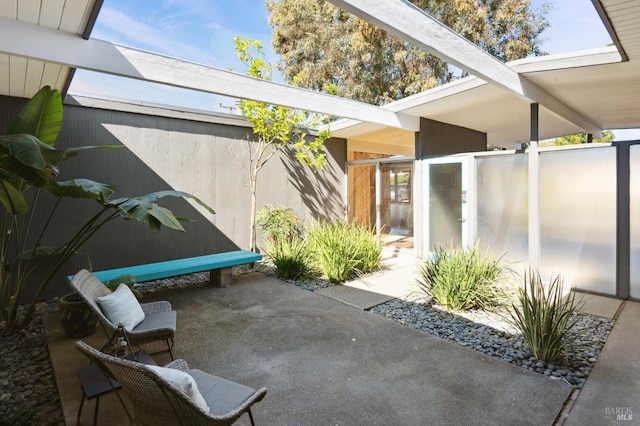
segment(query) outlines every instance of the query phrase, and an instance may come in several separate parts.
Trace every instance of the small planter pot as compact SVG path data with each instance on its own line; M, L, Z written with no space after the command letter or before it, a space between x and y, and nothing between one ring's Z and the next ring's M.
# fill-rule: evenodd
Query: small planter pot
M78 294L69 294L60 298L59 303L59 312L60 320L63 330L68 337L77 338L85 337L91 335L95 332L98 320L95 314Z

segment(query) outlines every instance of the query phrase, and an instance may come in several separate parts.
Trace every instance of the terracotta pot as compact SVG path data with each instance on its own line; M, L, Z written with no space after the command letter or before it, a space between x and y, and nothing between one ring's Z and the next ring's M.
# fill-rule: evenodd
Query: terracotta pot
M91 335L95 332L98 320L95 314L78 294L69 294L60 298L59 303L59 310L60 320L63 330L67 336L74 338L79 338Z

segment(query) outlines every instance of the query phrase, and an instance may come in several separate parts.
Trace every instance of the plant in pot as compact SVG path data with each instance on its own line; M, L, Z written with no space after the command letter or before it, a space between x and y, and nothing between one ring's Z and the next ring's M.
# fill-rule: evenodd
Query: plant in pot
M119 218L144 223L154 232L164 226L184 233L180 220L169 210L157 204L158 200L167 196L191 198L214 214L213 210L193 195L178 191L160 191L137 197L112 199L115 190L114 186L82 178L65 181L55 181L55 177L60 163L78 155L81 151L98 148L114 148L122 146L79 147L62 150L54 148L54 144L62 124L63 110L60 92L47 86L42 88L24 107L14 121L7 135L0 135L0 213L2 217L0 243L0 311L5 335L20 329L25 329L31 324L36 302L49 282L65 263L99 230L108 223ZM54 246L45 245L48 230L60 204L68 198L82 199L98 204L97 212L85 221L80 220L74 234ZM18 318L18 307L27 293L32 296L23 317ZM38 201L47 196L54 197L53 203L47 204Z
M58 302L60 322L64 332L68 337L75 338L80 338L92 335L96 330L98 319L94 312L93 312L79 294L75 293L70 293L61 297Z
M60 321L63 331L68 337L79 338L89 336L95 332L99 320L93 311L86 303L78 293L70 293L63 296L58 300ZM111 291L115 291L118 286L123 283L131 287L136 281L135 275L125 275L109 281L105 284ZM138 298L142 297L139 292L133 290L133 294Z

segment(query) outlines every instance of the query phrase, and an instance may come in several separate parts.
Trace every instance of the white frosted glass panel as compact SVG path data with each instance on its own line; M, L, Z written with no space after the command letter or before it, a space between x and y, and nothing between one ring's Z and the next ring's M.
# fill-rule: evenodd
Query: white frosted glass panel
M477 240L483 248L487 248L496 255L505 255L504 259L510 262L515 262L513 268L520 272L526 270L528 266L528 168L527 155L519 154L490 157L478 157L476 165L477 184L476 188L477 202L476 218L477 228Z
M640 145L632 145L630 148L630 295L634 298L640 298Z
M462 194L462 165L458 163L448 163L444 164L429 164L429 206L429 249L455 247L462 244Z
M614 295L616 291L616 153L614 147L603 147L576 150L541 152L540 157L540 186L541 256L540 272L546 280L553 274L560 274L564 279L565 284L589 291Z

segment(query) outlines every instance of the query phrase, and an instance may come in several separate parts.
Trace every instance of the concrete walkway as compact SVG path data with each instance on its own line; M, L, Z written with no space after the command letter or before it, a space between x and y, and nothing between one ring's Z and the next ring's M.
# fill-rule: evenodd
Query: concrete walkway
M164 293L158 298L170 300L178 312L178 328L175 351L177 357L186 359L192 366L253 387L267 386L269 391L265 400L255 406L254 416L258 425L467 425L552 425L558 418L571 424L603 424L612 417L606 413L606 407L627 407L639 415L623 424L633 424L640 416L637 397L640 393L638 357L612 358L622 344L632 347L638 340L637 328L640 312L637 304L627 303L619 324L629 323L630 327L616 327L595 368L567 417L561 415L565 401L570 400L571 388L565 384L400 325L357 308L260 274L251 274L239 278L228 288L203 287ZM74 340L64 337L55 317L46 317L48 342L67 423L73 426L81 396L75 369L88 363L73 347ZM397 265L378 276L369 276L353 289L364 286L380 295L386 292L411 291L401 287L413 273L413 261ZM113 394L101 398L100 424L126 424L126 416ZM621 382L619 377L608 381L611 361L615 370L628 376L621 394L611 393ZM94 404L86 403L81 423L90 424ZM105 341L104 336L97 333L86 340L96 347ZM168 361L168 355L163 354L155 358L159 365ZM595 403L601 392L612 396ZM615 303L604 309L613 316ZM245 415L238 424L249 424ZM394 290L383 289L385 283Z
M569 413L565 424L574 426L589 425L640 425L640 303L626 301L618 312L619 316L615 325L598 359L583 388L578 395Z

